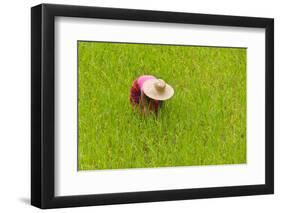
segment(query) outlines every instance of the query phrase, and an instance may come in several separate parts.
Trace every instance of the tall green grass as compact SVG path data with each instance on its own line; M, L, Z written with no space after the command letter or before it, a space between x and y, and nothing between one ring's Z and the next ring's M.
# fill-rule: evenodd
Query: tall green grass
M237 164L246 163L246 49L240 48L226 48L158 45L91 42L80 42L78 44L78 127L78 170L85 170L158 167L229 164ZM175 89L175 95L171 100L167 101L157 117L152 114L145 117L133 111L129 101L129 92L133 80L142 74L150 74L163 79Z

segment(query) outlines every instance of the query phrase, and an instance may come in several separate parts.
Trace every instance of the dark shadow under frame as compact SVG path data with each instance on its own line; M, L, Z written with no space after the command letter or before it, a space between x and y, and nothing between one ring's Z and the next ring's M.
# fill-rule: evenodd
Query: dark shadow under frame
M236 196L240 196L266 194L272 194L274 191L274 20L267 18L244 17L186 13L140 10L119 9L96 7L74 6L43 4L31 8L31 204L40 208L53 208L98 205L161 201ZM210 188L187 189L152 191L121 193L88 195L62 196L57 197L54 195L55 187L54 159L55 119L55 108L54 61L55 57L54 48L54 22L56 16L93 18L123 20L157 22L209 25L263 28L266 30L265 79L266 90L265 135L265 184L257 185L216 187Z

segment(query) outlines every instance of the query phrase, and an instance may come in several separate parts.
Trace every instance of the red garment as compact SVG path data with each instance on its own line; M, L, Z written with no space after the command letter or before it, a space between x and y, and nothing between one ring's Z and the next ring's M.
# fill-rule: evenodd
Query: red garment
M133 81L130 92L130 102L134 105L140 104L139 103L141 94L141 90L138 84L137 79Z

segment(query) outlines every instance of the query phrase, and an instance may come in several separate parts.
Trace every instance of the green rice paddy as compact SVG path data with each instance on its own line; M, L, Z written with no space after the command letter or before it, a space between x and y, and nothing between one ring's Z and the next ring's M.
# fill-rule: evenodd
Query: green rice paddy
M78 170L89 170L164 167L233 164L239 164L246 163L246 48L226 48L164 45L133 44L78 41L78 165ZM160 109L158 116L152 114L145 116L133 111L129 101L130 88L133 80L144 74L150 74L163 79L174 88L175 94L173 98L165 102L164 107Z

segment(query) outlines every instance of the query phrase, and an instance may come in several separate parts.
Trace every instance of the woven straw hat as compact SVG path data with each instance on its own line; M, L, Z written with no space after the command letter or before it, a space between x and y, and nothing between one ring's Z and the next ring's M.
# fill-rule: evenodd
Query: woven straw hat
M146 95L150 98L154 99L155 100L161 100L161 101L170 99L174 94L174 90L169 84L165 83L165 81L161 79L149 79L144 82L143 87L142 89L145 94Z

